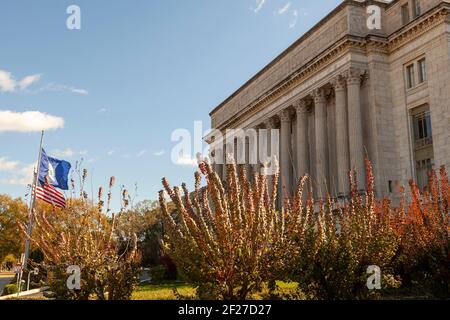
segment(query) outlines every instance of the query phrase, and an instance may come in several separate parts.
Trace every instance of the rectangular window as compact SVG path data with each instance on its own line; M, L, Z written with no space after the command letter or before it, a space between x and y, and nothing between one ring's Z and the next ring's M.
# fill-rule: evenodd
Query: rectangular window
M421 13L420 4L419 0L412 0L413 10L413 16L414 18L418 17Z
M409 4L407 3L401 7L402 19L403 25L405 25L409 23L410 21Z
M424 105L411 111L413 138L414 156L416 176L416 181L421 190L427 189L429 172L434 169L434 159L433 136L431 122L431 114L428 106Z
M419 79L419 83L422 83L427 81L427 76L426 61L424 57L423 59L422 59L418 61Z
M415 64L413 64L406 67L406 74L407 88L410 89L414 87L415 85L414 65Z
M394 191L394 185L392 180L390 180L389 179L388 184L389 193L393 193Z
M415 146L416 150L427 146L432 145L433 141L432 132L430 112L426 111L413 116L413 124L414 132Z

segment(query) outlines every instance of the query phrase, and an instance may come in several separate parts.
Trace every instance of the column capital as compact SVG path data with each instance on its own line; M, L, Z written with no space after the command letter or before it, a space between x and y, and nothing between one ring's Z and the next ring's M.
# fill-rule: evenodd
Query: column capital
M295 109L297 114L306 114L310 112L310 110L309 105L307 101L303 99L301 99L293 104L293 105Z
M317 88L319 89L315 89L312 93L314 100L315 104L320 103L324 103L326 101L326 97L325 90L322 88Z
M344 74L347 80L347 84L349 85L356 84L361 84L362 78L362 77L365 73L365 70L360 68L350 67L349 69L344 72Z
M281 121L282 122L289 122L291 121L291 117L290 112L288 109L285 109L283 110L278 114Z
M344 73L343 75L339 75L332 79L330 82L335 92L338 91L345 91L346 89L346 78Z
M276 127L276 121L273 117L267 119L263 121L265 128L269 130L270 129L275 129Z

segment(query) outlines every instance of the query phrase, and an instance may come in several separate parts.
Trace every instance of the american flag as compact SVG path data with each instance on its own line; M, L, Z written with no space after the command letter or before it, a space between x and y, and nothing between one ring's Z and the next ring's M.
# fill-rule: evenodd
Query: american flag
M36 193L35 191L36 198L42 200L59 208L65 209L66 205L66 202L64 194L56 189L56 188L47 183L46 183L42 185L44 187L36 186Z

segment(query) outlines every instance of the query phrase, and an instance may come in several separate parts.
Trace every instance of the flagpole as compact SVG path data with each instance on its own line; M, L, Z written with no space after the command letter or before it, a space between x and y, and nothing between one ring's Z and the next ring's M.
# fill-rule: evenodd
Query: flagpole
M42 154L43 141L44 135L44 130L42 130L41 135L38 160L37 164L37 168L34 173L34 178L33 178L31 198L30 202L28 215L29 217L27 233L28 236L26 240L25 247L25 252L24 256L23 269L27 269L28 265L29 254L30 246L30 238L32 234L34 209L36 198L36 186L39 178Z

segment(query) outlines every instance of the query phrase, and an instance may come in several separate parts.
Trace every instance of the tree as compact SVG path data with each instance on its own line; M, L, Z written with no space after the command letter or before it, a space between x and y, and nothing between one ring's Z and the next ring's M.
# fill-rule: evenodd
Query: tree
M102 212L101 192L99 192L99 205L95 207L87 197L68 199L66 209L62 210L46 205L37 207L34 216L34 231L30 241L44 254L44 261L40 266L51 274L50 286L58 299L88 300L95 295L97 299L122 300L130 299L133 291L137 285L140 268L140 255L137 248L137 237L131 220L125 219L118 219L114 212L111 217ZM66 286L68 275L66 271L68 266L78 266L81 270L81 290L68 290ZM111 198L111 189L114 183L113 177L110 183L110 191L108 195L108 209ZM21 224L22 233L26 234L25 225ZM83 172L83 181L87 175L87 172Z
M2 261L6 256L11 254L18 258L23 251L24 243L24 237L17 226L17 221L24 223L27 218L27 206L22 199L13 199L6 195L0 195L0 261Z

